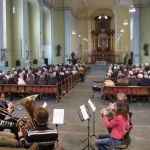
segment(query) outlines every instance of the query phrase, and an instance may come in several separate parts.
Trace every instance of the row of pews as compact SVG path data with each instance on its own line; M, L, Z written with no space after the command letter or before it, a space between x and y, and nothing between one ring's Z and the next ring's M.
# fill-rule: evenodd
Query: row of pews
M62 80L59 82L58 82L54 85L25 85L9 84L1 84L0 87L0 93L4 93L8 94L9 92L10 96L10 100L12 100L13 94L17 93L26 95L29 94L38 94L36 93L45 94L52 94L56 95L56 103L60 100L62 96L64 96L65 93L67 93L78 83L79 79L79 74L77 73L78 74L70 75L66 77Z

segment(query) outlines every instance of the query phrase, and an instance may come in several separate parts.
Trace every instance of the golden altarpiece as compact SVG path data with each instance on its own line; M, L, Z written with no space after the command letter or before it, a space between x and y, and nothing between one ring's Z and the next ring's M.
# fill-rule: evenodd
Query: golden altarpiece
M114 41L115 37L114 33L115 33L113 29L111 29L111 25L112 17L104 15L96 16L94 19L95 25L95 29L91 31L92 39L92 44L93 50L92 48L92 53L91 57L92 63L95 63L97 61L105 61L113 63L115 58L114 53Z

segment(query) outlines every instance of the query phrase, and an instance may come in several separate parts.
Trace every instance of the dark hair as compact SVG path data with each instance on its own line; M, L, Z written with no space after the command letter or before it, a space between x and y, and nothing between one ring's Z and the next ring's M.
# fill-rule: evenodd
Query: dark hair
M118 114L122 115L125 120L128 120L129 108L129 107L128 103L123 101L120 101L116 103L117 110L116 111L116 115L120 115Z
M46 125L48 123L49 113L50 112L46 111L48 110L42 107L40 107L36 110L35 114L35 118L38 124L41 125Z

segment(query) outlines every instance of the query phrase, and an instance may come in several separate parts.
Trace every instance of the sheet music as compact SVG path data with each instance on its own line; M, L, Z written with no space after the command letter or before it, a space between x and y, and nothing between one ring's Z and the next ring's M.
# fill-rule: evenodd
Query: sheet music
M92 101L89 99L88 102L93 112L97 111L96 110L96 108Z
M64 109L54 109L53 112L53 124L64 124Z
M85 105L81 105L80 107L82 115L83 115L83 119L86 120L90 117L89 116L86 110Z
M44 108L48 107L47 106L47 103L45 101L42 106Z

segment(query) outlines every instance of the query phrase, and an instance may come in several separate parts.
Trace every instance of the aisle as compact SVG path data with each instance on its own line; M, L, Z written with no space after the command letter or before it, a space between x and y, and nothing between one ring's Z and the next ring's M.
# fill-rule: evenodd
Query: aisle
M97 117L100 115L99 112L100 108L102 108L100 97L98 93L96 95L94 101L91 97L92 95L92 91L91 87L92 87L93 80L98 80L103 79L104 75L104 73L100 72L102 73L96 72L98 73L92 72L90 72L86 77L85 81L84 83L80 82L62 99L60 103L58 103L57 108L64 108L65 110L65 124L60 126L59 128L60 130L60 143L64 146L66 150L79 150L83 148L86 143L82 144L81 145L81 141L87 137L87 121L81 122L80 120L77 112L81 104L82 105L88 105L88 100L90 97L92 101L93 100L94 103L97 108L96 115L96 133L100 132L100 128L97 126L99 118L101 117ZM91 126L92 127L92 123ZM92 128L91 129L92 132Z

